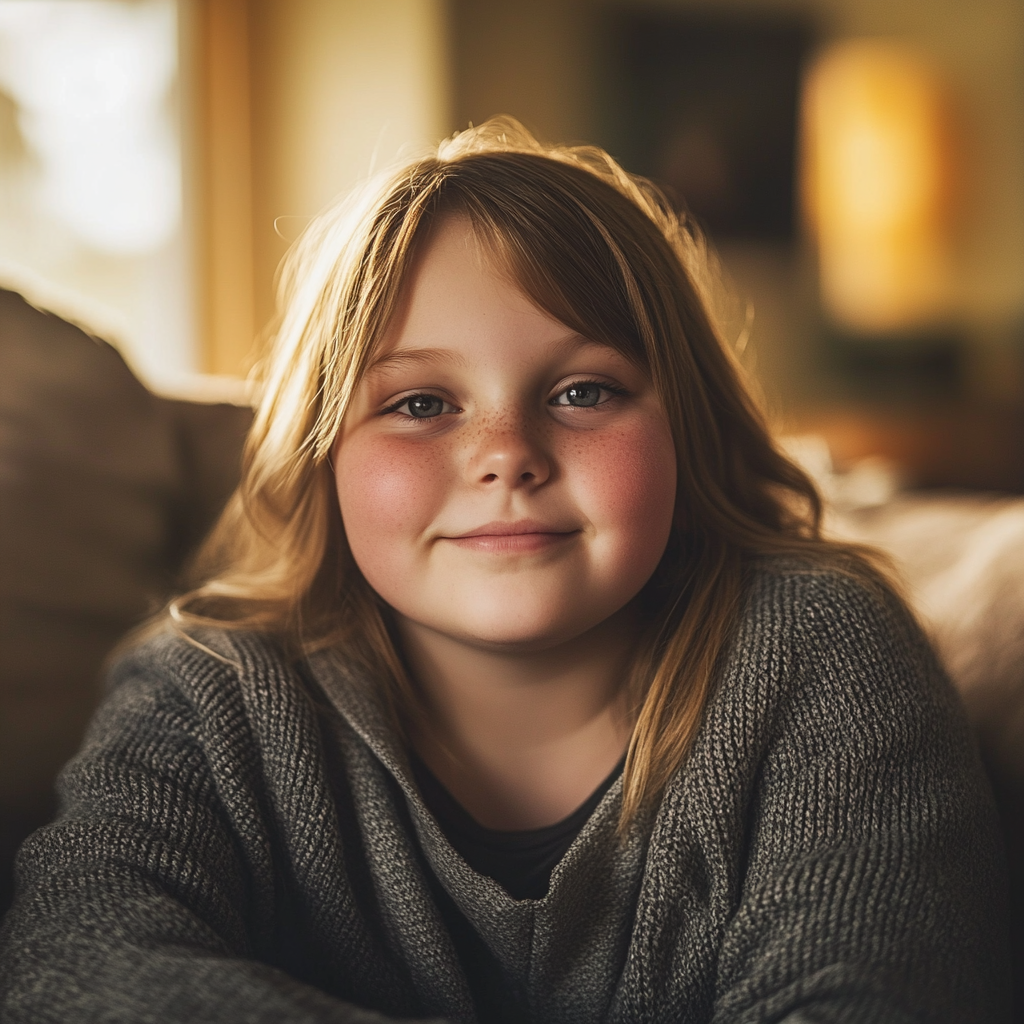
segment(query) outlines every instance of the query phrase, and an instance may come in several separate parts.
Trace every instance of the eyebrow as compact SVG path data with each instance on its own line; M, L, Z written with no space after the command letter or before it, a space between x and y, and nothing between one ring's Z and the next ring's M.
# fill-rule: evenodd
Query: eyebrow
M428 348L420 349L405 349L382 356L371 363L365 371L368 375L408 365L415 365L440 362L463 366L468 362L462 355L446 349Z

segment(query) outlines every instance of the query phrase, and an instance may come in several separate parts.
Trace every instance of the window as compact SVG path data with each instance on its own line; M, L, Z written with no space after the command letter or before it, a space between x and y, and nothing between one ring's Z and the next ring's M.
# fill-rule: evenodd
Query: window
M0 283L24 292L32 301L74 317L118 345L143 379L155 385L198 368L198 346L191 248L183 212L183 158L179 80L178 8L174 0L24 0L0 4Z

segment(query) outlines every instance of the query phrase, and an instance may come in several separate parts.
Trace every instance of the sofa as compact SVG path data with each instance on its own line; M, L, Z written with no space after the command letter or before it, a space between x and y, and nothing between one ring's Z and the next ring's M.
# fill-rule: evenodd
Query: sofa
M103 660L120 637L161 605L173 589L187 557L211 525L238 480L241 445L251 419L251 409L224 403L203 403L162 398L145 389L112 346L68 322L36 308L15 292L0 289L0 913L10 903L12 855L26 834L48 820L54 810L53 778L74 751L100 695Z

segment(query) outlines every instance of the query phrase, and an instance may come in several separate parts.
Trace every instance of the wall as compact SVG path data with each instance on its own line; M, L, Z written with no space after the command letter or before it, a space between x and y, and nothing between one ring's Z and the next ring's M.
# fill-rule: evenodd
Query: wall
M273 312L273 276L287 246L315 213L377 166L390 162L402 150L414 150L436 142L449 131L446 14L443 0L254 0L251 9L251 43L255 312L257 325L266 324Z
M541 138L552 142L593 141L596 124L592 85L596 39L595 24L590 7L553 0L455 0L449 10L452 45L452 98L455 127L462 128L502 112L514 115Z

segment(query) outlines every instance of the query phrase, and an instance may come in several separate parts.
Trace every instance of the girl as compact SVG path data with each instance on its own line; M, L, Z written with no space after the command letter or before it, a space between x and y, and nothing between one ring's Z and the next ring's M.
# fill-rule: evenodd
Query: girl
M773 444L706 309L698 244L653 188L596 150L543 148L511 121L498 121L462 134L314 222L283 268L283 313L246 455L243 482L200 558L200 585L171 605L165 627L122 659L84 747L62 776L62 816L27 842L20 859L20 895L7 925L1 1005L7 1021L349 1022L433 1018L462 1022L1000 1021L1005 1014L999 856L991 812L954 696L909 615L863 552L823 541L814 486Z

